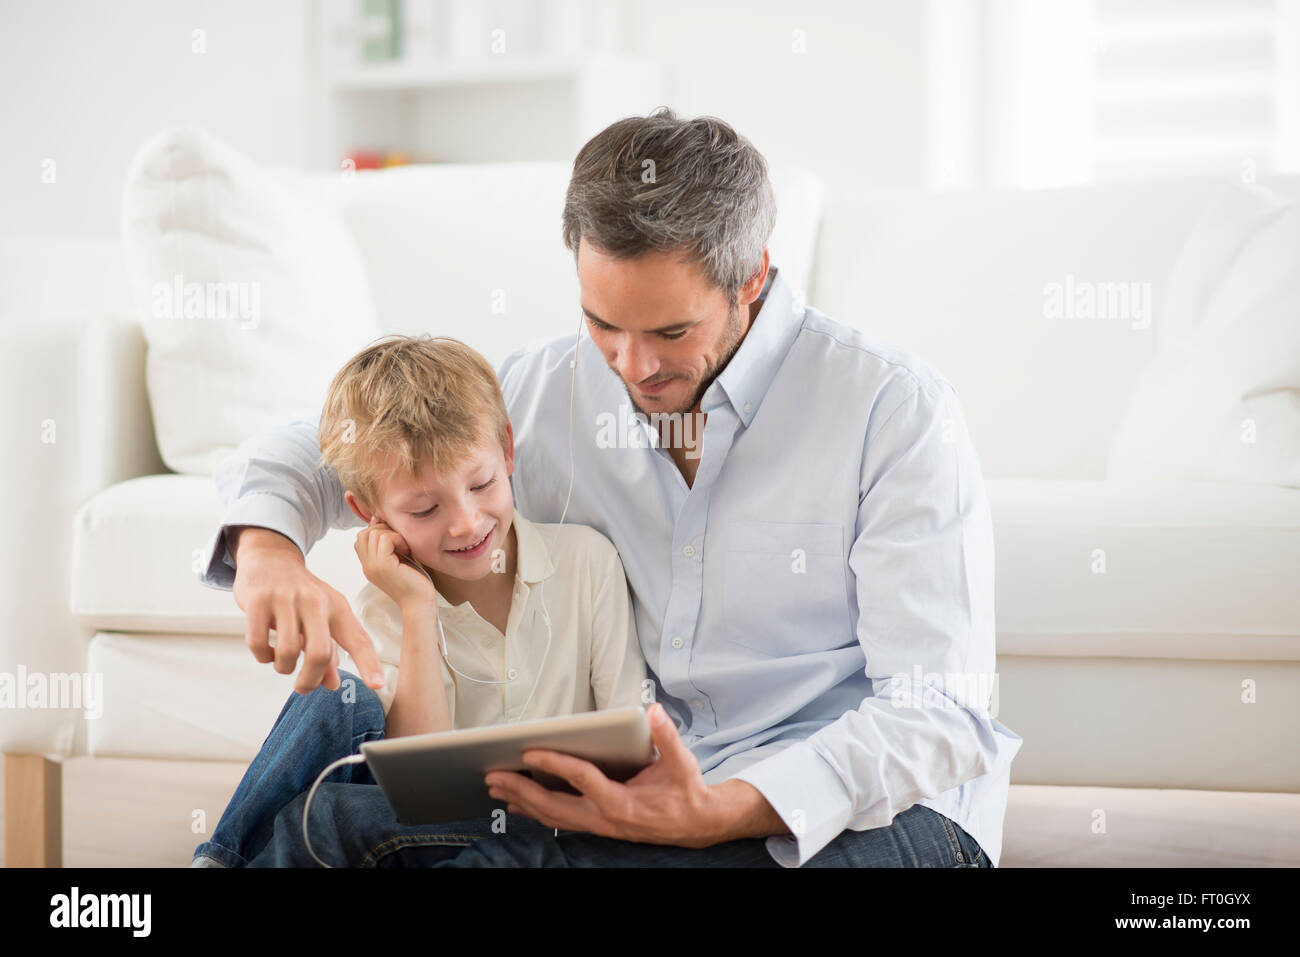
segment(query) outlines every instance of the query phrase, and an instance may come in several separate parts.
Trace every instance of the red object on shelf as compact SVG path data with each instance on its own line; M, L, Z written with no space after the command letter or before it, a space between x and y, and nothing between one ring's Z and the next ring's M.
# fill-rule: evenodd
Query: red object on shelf
M363 150L353 150L347 154L346 160L350 160L355 170L367 170L383 168L384 154L379 152Z
M406 165L414 162L412 154L399 150L391 151L353 150L347 154L346 160L351 162L353 170L374 170Z

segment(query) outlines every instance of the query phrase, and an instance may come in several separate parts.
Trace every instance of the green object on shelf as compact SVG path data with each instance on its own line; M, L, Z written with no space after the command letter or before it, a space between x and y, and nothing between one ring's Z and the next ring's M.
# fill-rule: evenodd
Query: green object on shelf
M361 13L363 32L362 61L373 62L395 60L401 55L401 21L400 0L361 0Z

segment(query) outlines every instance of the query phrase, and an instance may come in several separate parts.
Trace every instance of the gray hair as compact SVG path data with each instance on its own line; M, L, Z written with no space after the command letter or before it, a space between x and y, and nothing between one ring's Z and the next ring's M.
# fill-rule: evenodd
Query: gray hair
M563 210L563 236L566 247L577 257L581 239L617 260L634 259L649 251L681 252L685 262L698 263L709 282L726 293L731 308L738 306L738 290L760 270L763 252L775 224L776 205L764 158L751 142L722 120L708 116L684 121L665 106L648 116L619 119L588 141L576 156Z

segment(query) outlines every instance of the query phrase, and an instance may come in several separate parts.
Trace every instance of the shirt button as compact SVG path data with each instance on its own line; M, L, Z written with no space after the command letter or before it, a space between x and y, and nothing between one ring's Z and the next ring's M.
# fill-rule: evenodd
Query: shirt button
M694 699L691 703L693 708L700 711L703 707L703 703L701 699Z
M681 648L683 645L683 640L679 637L674 637L671 642L673 648Z
M743 407L745 413L747 414L751 413L753 408L751 403L745 403Z
M515 669L510 669L507 673L508 679L512 680L516 678L518 673Z
M683 553L686 557L690 557L694 555L695 551L694 547L688 544L683 549Z

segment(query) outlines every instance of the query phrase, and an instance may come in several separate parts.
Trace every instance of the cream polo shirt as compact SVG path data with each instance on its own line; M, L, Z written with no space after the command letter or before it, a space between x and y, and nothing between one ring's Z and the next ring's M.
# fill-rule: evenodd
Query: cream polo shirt
M447 652L442 664L443 681L454 728L473 727L641 704L646 665L640 648L623 566L614 545L596 530L581 525L533 524L515 510L512 518L517 537L515 589L504 635L479 615L468 601L454 606L439 594L439 616L445 632ZM396 692L403 629L400 609L387 594L368 581L353 601L353 610L371 638L385 675L386 685L377 692L387 716ZM340 648L339 669L361 674L349 655ZM550 619L551 644L547 654L547 612Z

